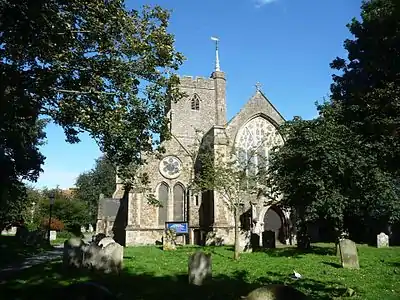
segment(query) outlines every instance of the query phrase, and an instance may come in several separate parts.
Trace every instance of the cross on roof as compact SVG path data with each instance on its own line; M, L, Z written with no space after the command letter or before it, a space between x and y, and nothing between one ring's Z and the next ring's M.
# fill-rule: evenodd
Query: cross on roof
M262 86L260 82L257 82L255 85L257 91L260 91L261 90L261 86Z

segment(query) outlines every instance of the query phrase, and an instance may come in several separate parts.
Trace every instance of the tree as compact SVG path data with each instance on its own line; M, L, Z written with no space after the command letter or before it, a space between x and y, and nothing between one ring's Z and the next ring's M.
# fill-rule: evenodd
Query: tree
M33 227L42 225L44 219L48 221L50 205L49 200L50 194L55 195L55 200L52 211L53 218L61 221L65 225L65 229L76 234L80 234L80 229L82 225L85 225L89 222L88 207L85 202L78 200L74 194L71 195L63 193L63 191L57 188L55 189L49 189L45 188L41 190L36 190L29 187L29 204L35 201L34 222Z
M269 184L282 194L282 204L295 210L298 217L298 247L309 247L306 224L325 219L325 224L331 229L337 239L342 231L347 230L354 234L361 220L366 227L385 230L381 225L398 219L400 215L399 196L397 192L396 183L390 175L379 168L374 155L370 154L362 145L363 140L346 126L335 123L335 110L328 102L318 107L321 116L313 120L303 120L299 118L286 122L280 129L282 134L285 138L285 144L271 156L268 178Z
M205 149L201 150L198 156L199 169L194 180L193 189L197 192L212 191L217 192L220 197L229 210L233 213L234 219L235 240L234 245L234 259L238 259L240 250L239 238L240 232L240 217L246 207L250 206L249 199L255 199L262 193L267 195L267 191L258 179L264 171L262 167L257 171L251 158L257 154L257 148L253 149L252 154L247 159L243 160L239 154L239 149L233 148L229 148L227 153L224 151L219 151L213 154L212 149ZM274 198L268 194L272 201Z
M345 125L358 135L362 136L364 146L368 148L371 153L379 153L377 160L381 168L399 177L400 163L400 65L400 8L396 0L371 0L362 2L361 21L354 19L347 25L354 38L345 40L344 47L348 53L348 60L337 58L330 64L332 68L340 71L340 75L334 75L331 89L333 102L336 109L336 119L338 123Z
M70 1L56 0L34 1L23 0L18 2L6 0L0 3L0 75L13 77L6 86L12 93L17 106L26 106L26 116L30 114L33 124L41 117L47 117L63 128L68 142L73 143L79 142L79 132L86 131L96 140L100 147L116 165L122 166L129 165L132 161L142 163L141 153L152 152L154 145L159 146L159 140L149 141L152 135L168 137L168 129L165 111L168 101L180 99L180 94L176 86L179 80L174 73L183 61L182 55L174 50L174 37L168 31L169 12L157 6L153 7L145 6L141 11L137 10L127 11L123 0L95 1ZM16 136L9 136L6 141L21 142L23 138ZM39 159L33 170L38 173L43 162ZM6 106L5 112L11 117L14 106ZM34 146L37 145L28 139L26 143ZM19 129L15 119L12 125Z
M24 83L19 80L19 72L12 67L0 64L0 93L1 97L0 114L0 167L1 171L0 178L0 229L23 219L23 212L26 205L27 196L25 187L22 181L27 180L33 181L37 179L41 170L41 166L44 161L44 156L40 153L39 148L44 142L45 134L43 130L47 120L39 119L37 109L27 96L25 90L23 89Z
M116 187L116 169L112 163L108 160L106 156L103 156L96 160L94 168L88 172L83 173L79 175L77 179L75 184L77 189L74 197L82 201L87 205L89 209L90 221L94 224L97 218L97 211L98 205L99 195L102 194L106 197L112 197Z

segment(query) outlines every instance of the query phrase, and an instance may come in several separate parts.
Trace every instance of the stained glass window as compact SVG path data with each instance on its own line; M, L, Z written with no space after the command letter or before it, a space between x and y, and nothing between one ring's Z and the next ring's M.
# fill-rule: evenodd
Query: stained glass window
M236 146L238 150L238 158L240 165L247 166L249 174L255 174L255 173L268 165L268 158L273 147L284 144L281 136L274 125L266 119L260 116L252 119L239 130L236 140Z

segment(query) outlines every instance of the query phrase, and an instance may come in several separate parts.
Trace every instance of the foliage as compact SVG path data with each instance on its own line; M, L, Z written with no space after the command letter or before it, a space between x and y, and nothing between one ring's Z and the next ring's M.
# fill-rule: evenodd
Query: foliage
M56 0L34 1L23 0L18 2L6 0L0 3L0 73L5 79L1 92L7 91L6 106L2 106L1 116L8 116L7 127L2 128L6 143L12 143L24 150L17 153L21 159L25 150L29 154L24 156L31 161L9 160L13 163L21 161L25 177L34 180L40 170L43 159L36 147L43 136L39 119L45 117L63 128L68 142L73 143L79 142L79 132L86 131L96 140L100 147L116 165L125 166L133 162L142 163L141 153L152 152L154 146L159 146L159 140L149 141L152 135L168 137L168 129L165 109L169 101L179 99L181 95L176 87L179 81L175 73L183 61L183 56L174 50L174 36L168 32L169 12L157 6L128 11L123 0L97 1L68 1ZM24 123L16 121L23 117ZM11 172L15 167L6 169Z
M78 231L82 225L86 225L89 221L88 209L86 204L78 199L74 199L74 195L65 194L61 189L48 189L36 190L32 188L28 188L30 197L28 203L36 202L35 206L33 223L40 225L44 222L45 227L48 227L48 221L50 209L49 197L50 193L55 195L55 201L52 210L52 217L62 222L66 230L73 231Z
M356 276L354 270L340 268L338 257L334 253L334 245L319 244L312 247L310 251L305 252L295 248L271 249L265 252L244 254L238 262L231 259L232 247L179 247L174 251L161 251L156 247L128 247L124 249L124 268L119 275L72 272L62 272L62 262L36 266L11 275L0 287L1 294L10 294L22 300L30 299L40 291L42 299L52 299L57 298L52 292L62 286L81 281L87 281L99 283L124 300L133 296L144 300L161 299L239 299L254 289L267 284L285 284L296 288L308 295L310 299L320 300L325 299L350 299L344 295L348 288L355 290L354 300L374 300L378 299L393 300L398 299L400 278L398 260L400 248L392 247L385 249L358 245L361 267ZM209 284L199 287L188 285L186 276L188 256L199 250L212 253L212 263L213 279ZM303 275L302 280L291 280L290 275L294 269ZM68 298L64 291L63 298ZM19 283L23 280L24 284Z
M398 177L400 168L400 89L399 85L400 75L400 8L396 0L373 0L363 2L361 16L361 21L353 19L348 27L354 38L345 41L344 46L348 53L348 60L337 58L330 64L332 68L340 71L340 75L334 75L331 89L338 123L345 125L358 135L362 136L364 146L372 153L377 154L376 161L380 168Z
M237 149L228 147L227 153L224 151L212 152L213 150L206 147L198 155L198 162L201 167L193 182L193 188L194 192L212 191L216 192L227 207L233 213L235 221L235 258L237 259L239 255L239 234L240 214L250 207L249 199L257 199L261 194L270 196L267 191L260 183L259 179L261 174L257 171L251 172L255 167L252 163L252 156L258 152L256 148L246 161L242 161L238 156ZM273 197L269 197L273 201Z
M86 203L89 210L90 223L95 224L97 217L97 212L99 196L102 194L106 197L112 197L116 186L116 168L105 155L96 160L94 168L87 172L80 174L77 179L75 184L77 188L75 198Z
M400 148L398 130L400 108L397 88L394 82L399 80L400 63L398 53L400 20L398 8L393 1L379 0L365 2L362 7L362 23L354 19L349 26L351 33L355 35L355 40L346 40L345 47L349 54L349 63L338 57L330 66L341 71L342 75L333 75L332 93L330 101L317 106L320 116L313 120L303 120L296 118L283 125L281 132L286 138L285 145L280 148L278 153L272 156L270 168L270 183L282 192L284 204L296 210L302 222L314 222L319 219L326 220L337 233L347 228L354 237L360 237L359 223L365 224L364 229L371 231L373 237L376 231L388 231L387 225L394 223L400 219L400 205L398 156Z
M50 230L60 231L64 230L64 226L63 222L53 217L52 217L50 221ZM42 228L48 230L49 226L49 219L43 218L41 225Z

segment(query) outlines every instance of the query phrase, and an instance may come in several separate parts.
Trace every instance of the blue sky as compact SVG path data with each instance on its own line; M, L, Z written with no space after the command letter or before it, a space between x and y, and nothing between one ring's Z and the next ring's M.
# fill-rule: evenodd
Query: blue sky
M313 118L316 114L315 101L321 101L329 92L332 71L328 64L337 56L346 56L342 42L350 36L346 25L353 17L359 17L361 0L215 0L187 1L181 0L163 0L155 1L127 0L128 8L138 8L143 4L157 4L173 10L171 18L170 31L176 36L176 47L187 59L178 73L182 75L210 76L214 65L214 45L209 37L214 36L220 37L220 56L221 70L227 73L227 95L228 119L238 112L255 91L255 83L259 81L262 85L262 90L287 120L296 115L306 118ZM62 188L72 187L79 174L92 168L95 160L101 154L97 145L86 135L82 135L82 143L71 145L66 143L62 129L50 124L47 128L48 143L41 149L46 158L43 172L35 186L52 188L58 185Z

